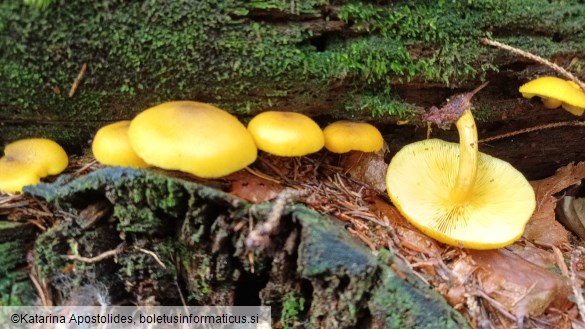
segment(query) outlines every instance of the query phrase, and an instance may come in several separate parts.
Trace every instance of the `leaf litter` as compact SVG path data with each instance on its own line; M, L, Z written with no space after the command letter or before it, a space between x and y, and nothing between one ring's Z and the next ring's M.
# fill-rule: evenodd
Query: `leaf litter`
M582 297L582 289L585 278L585 251L583 242L564 228L556 219L555 211L564 191L579 184L585 177L585 163L571 164L559 169L555 175L545 179L531 182L536 192L537 207L521 239L507 248L483 251L462 249L442 244L423 234L411 225L390 202L383 189L385 178L383 159L385 154L353 154L347 157L321 153L309 156L292 158L281 158L262 153L256 163L248 171L241 171L219 180L204 180L172 171L170 175L203 183L219 188L254 203L276 200L283 191L298 190L304 196L298 201L345 224L345 228L375 253L382 248L389 249L402 259L421 280L441 293L454 308L463 314L474 328L584 328L585 304ZM0 194L0 220L31 222L43 230L63 220L67 213L53 209L43 201L23 195ZM67 172L77 177L101 167L85 158L73 158ZM394 269L400 275L401 269Z

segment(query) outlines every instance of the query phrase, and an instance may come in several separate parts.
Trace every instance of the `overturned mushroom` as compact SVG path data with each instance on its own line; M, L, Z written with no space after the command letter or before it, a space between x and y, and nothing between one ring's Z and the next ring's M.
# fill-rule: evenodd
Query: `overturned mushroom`
M470 108L469 99L465 99L455 97L457 112L447 114L455 118L460 140L459 144L433 139L413 143L400 150L391 161L387 173L387 189L392 202L411 223L426 234L441 242L456 246L475 249L489 249L498 248L511 244L521 236L525 226L535 208L535 197L533 189L523 175L506 162L479 152L476 127Z

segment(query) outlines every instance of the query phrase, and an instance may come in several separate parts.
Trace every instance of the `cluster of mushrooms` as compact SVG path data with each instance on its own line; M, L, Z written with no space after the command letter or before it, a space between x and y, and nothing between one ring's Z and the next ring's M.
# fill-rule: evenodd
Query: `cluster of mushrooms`
M93 155L101 164L142 168L153 166L165 169L182 171L204 178L218 178L240 170L255 162L259 150L279 156L301 156L316 152L324 148L336 154L352 151L372 152L382 149L383 139L378 129L370 124L346 121L334 122L322 130L310 117L298 113L269 111L261 113L252 119L246 127L235 117L227 112L208 104L190 101L176 101L161 104L143 111L132 120L117 122L103 127L96 133L92 146ZM391 159L386 176L387 191L392 202L407 219L424 233L445 244L475 249L491 249L503 247L512 243L520 237L536 206L534 190L522 174L506 162L479 152L476 126L469 106L454 120L460 136L460 144L434 139L429 139L406 145ZM15 142L6 146L5 155L0 161L0 192L19 192L23 186L37 183L44 176L57 174L67 167L67 156L61 147L52 141L44 139L30 139ZM525 97L541 96L548 106L561 106L575 114L576 108L585 109L585 96L571 96L581 91L569 82L555 78L548 77L525 84L520 90ZM550 83L559 83L538 92L532 87ZM571 88L553 96L551 89ZM26 174L19 168L27 168Z
M383 147L383 138L378 129L371 124L338 120L322 130L309 116L291 112L264 112L251 119L247 128L234 116L223 110L208 104L190 101L176 101L164 103L141 112L131 121L120 121L100 128L93 139L92 152L97 161L105 165L145 168L150 166L186 172L202 178L216 178L225 176L248 166L256 160L258 149L279 156L302 156L319 151L324 147L333 153L345 153L353 150L367 152L377 151ZM68 165L67 153L56 143L47 139L27 139L8 144L5 149L5 155L0 161L0 192L20 192L24 186L38 183L40 178L62 172Z
M379 150L383 145L383 139L379 130L370 124L346 121L339 121L331 124L323 130L309 117L300 113L268 111L257 115L249 123L247 128L234 116L223 110L208 104L190 101L175 101L161 104L146 110L139 114L131 121L123 121L103 127L97 132L92 145L93 154L100 163L107 165L138 167L154 166L165 169L182 171L203 178L216 178L225 176L245 168L256 160L258 149L274 155L288 157L305 155L319 151L325 146L328 150L337 153L344 153L353 150L368 152Z

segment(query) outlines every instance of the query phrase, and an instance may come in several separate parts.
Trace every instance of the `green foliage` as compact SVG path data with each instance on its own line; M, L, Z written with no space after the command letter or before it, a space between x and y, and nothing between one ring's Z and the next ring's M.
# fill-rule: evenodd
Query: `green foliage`
M305 299L301 296L292 293L287 295L282 304L282 312L280 322L285 329L294 328L294 324L299 320L299 317L305 309Z
M41 10L43 10L50 6L53 1L54 0L23 0L24 4L28 5L29 6L37 8Z
M271 10L287 12L293 14L318 14L317 6L324 5L328 4L329 1L325 0L250 0L248 6L252 10L254 9Z
M369 112L373 118L377 117L381 117L389 115L393 115L402 118L406 118L412 115L412 110L413 106L391 96L380 94L364 94L360 95L354 95L346 98L345 109L350 112Z

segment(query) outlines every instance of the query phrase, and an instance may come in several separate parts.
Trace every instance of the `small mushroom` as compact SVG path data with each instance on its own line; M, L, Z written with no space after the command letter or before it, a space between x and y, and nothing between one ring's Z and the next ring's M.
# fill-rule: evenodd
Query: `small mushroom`
M248 123L248 129L259 149L268 153L284 157L301 156L317 152L323 148L324 144L324 137L323 132L319 126L312 119L305 115L293 112L286 112L269 111L258 114Z
M5 146L4 155L0 160L0 191L7 193L21 192L24 186L36 184L44 177L61 173L68 165L68 156L61 146L52 140L41 138L30 138L16 141Z
M482 153L478 152L477 130L471 112L468 106L456 123L460 139L460 144L451 143L435 139L421 141L405 146L392 159L388 168L386 181L388 193L393 203L410 222L426 234L441 242L456 246L475 249L490 249L503 247L512 243L520 237L536 205L534 191L523 175L506 162Z
M346 153L351 151L374 152L380 150L383 146L384 140L379 130L374 126L368 123L354 122L342 120L328 125L323 131L325 139L325 148L331 152L336 153Z
M136 153L130 144L128 136L128 129L130 125L130 121L126 120L106 125L98 130L92 142L92 152L97 161L104 165L119 166L125 166L139 168L144 168L149 166Z
M561 103L562 107L567 111L577 116L582 116L585 111L585 107L583 106L579 106L571 105L567 103ZM583 92L581 88L575 82L571 81L567 81L570 85L576 89L581 92Z
M557 108L562 105L564 109L575 115L582 115L585 108L585 92L571 81L567 81L556 77L546 76L531 81L521 86L519 90L525 98L531 98L535 96L541 97L545 107L551 109Z
M245 127L237 118L225 111L208 104L190 101L176 101L164 103L146 110L139 114L131 121L128 133L131 146L142 159L148 164L165 169L183 171L204 178L214 178L221 177L242 169L254 162L257 156L257 149L251 136Z

